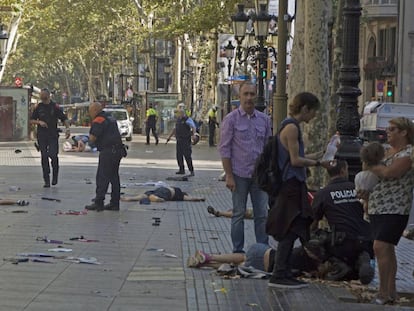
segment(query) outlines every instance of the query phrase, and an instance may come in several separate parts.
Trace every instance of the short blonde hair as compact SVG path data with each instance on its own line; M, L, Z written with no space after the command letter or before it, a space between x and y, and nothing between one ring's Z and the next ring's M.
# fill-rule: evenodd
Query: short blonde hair
M407 143L412 144L414 144L414 126L413 121L409 119L404 117L397 117L399 118L394 118L389 121L389 123L395 126L401 131L405 130L407 133L406 137L407 139Z

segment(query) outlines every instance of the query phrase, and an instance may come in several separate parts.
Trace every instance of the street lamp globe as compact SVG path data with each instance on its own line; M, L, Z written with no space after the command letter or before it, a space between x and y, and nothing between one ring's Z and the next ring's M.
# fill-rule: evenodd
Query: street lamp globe
M260 11L261 7L261 5L265 5L267 9L269 2L269 0L255 0L255 9L257 13Z
M224 47L225 53L227 59L230 60L234 58L235 46L233 46L231 41L229 40L227 45Z
M241 42L245 36L247 24L249 20L249 17L245 14L244 9L245 6L242 4L238 4L238 10L236 14L231 17L233 25L233 29L235 37L238 42Z
M271 19L271 17L267 12L266 7L267 9L266 4L260 4L260 11L254 17L254 29L256 38L260 40L268 36L269 30L269 23Z

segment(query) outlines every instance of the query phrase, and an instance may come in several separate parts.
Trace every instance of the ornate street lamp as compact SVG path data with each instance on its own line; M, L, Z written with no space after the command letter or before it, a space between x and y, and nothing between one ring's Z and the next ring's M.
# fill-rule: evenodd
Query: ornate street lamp
M342 63L339 78L340 86L337 92L339 98L338 113L336 127L340 135L341 142L336 153L336 158L346 160L349 165L349 176L352 181L357 173L361 169L361 165L359 153L362 143L358 137L360 125L360 119L358 111L358 97L362 94L358 86L360 79L359 65L358 61L359 45L359 30L361 11L360 0L346 0L343 9L343 46Z
M231 41L229 40L228 44L224 47L225 51L226 57L228 61L228 82L227 101L227 113L230 113L231 109L231 80L231 62L234 57L234 53L235 47L233 46Z
M264 48L264 43L268 34L269 24L271 17L267 12L266 4L261 3L259 13L253 18L255 35L257 42L258 40L259 46L258 65L259 69L258 86L258 92L257 109L263 112L266 108L265 104L264 91L264 79L266 79L266 65L267 57L266 52Z
M271 17L267 12L268 0L256 0L256 14L252 17L254 25L255 37L259 44L257 52L258 66L259 70L258 81L258 96L256 108L260 111L264 111L265 107L264 88L264 79L266 79L266 67L267 55L264 44L269 32L269 24ZM233 29L236 40L238 44L237 57L240 61L242 54L241 44L246 34L246 29L249 18L244 12L244 4L238 4L238 10L236 14L231 17L233 24Z
M146 66L144 73L146 80L146 89L148 92L149 88L150 74L150 70L148 66Z

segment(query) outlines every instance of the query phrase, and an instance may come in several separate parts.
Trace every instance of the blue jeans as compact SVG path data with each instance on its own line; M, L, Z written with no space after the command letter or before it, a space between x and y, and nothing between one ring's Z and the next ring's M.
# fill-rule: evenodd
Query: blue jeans
M244 219L248 195L249 193L253 207L256 243L268 244L268 236L266 233L265 227L267 218L268 204L268 197L266 193L259 188L252 178L245 178L234 175L236 190L232 193L233 213L231 224L231 235L233 246L233 253L240 253L244 252Z

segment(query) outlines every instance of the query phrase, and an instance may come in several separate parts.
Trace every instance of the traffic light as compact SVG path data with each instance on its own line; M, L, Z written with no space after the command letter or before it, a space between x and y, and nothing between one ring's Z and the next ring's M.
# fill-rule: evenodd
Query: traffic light
M392 82L392 81L388 80L390 81L387 81L386 90L386 96L387 98L391 98L391 100L393 100L394 94L394 86Z
M260 75L263 79L267 79L267 69L265 68L260 68Z

